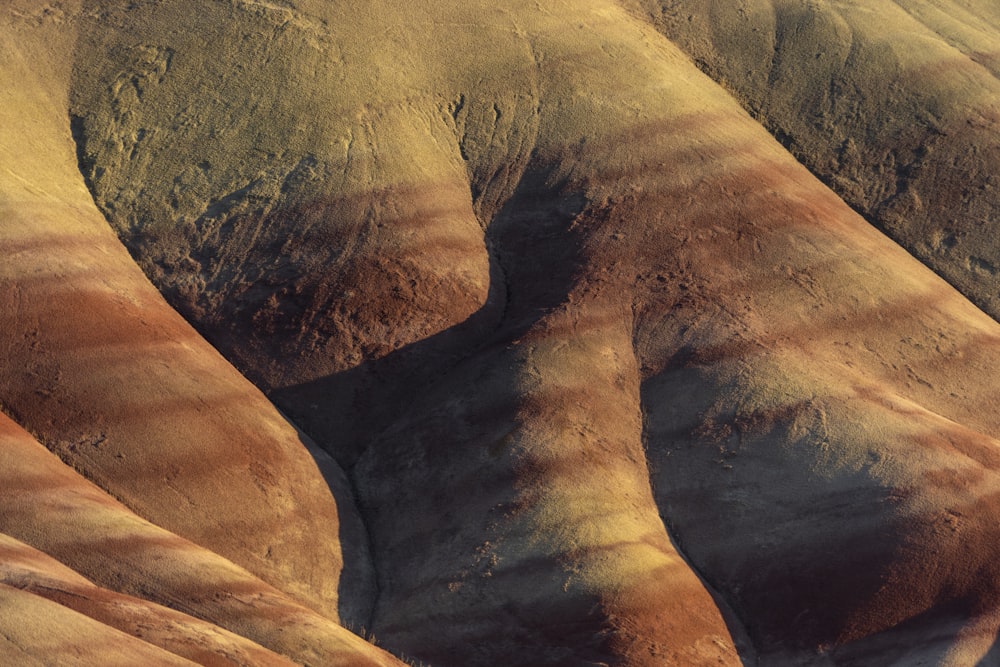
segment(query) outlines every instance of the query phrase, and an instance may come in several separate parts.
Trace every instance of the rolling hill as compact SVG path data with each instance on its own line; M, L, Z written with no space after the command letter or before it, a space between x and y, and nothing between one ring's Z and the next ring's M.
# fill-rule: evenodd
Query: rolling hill
M838 0L457 2L182 0L164 2L10 0L0 12L0 361L0 660L14 664L138 664L551 666L1000 664L1000 421L994 382L1000 371L1000 247L994 237L1000 13L986 0L852 3Z

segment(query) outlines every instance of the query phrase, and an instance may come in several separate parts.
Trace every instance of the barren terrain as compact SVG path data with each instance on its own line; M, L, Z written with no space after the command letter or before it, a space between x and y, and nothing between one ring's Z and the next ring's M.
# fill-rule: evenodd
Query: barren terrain
M0 526L0 664L398 665L543 667L705 665L1000 665L1000 409L1000 245L997 234L1000 13L990 0L745 0L420 1L416 2L9 0L0 9Z

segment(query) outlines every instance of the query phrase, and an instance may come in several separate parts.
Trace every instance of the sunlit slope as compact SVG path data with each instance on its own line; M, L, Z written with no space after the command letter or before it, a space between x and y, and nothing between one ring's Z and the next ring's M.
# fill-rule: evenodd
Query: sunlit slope
M635 665L725 657L728 633L663 533L653 500L694 563L732 606L764 658L873 651L968 655L988 648L995 597L968 575L994 559L988 532L994 420L986 407L996 358L996 326L843 205L667 43L610 3L594 2L544 10L528 5L379 7L375 13L216 3L203 21L171 37L181 10L133 10L100 17L144 34L91 27L78 58L74 109L85 168L100 204L165 291L345 463L350 463L373 541L380 587L373 628L386 644L442 664L549 664L616 657ZM962 515L979 540L950 566L925 573L917 563L958 543L958 533L933 531L927 517ZM912 638L901 623L917 616L944 630ZM232 63L239 43L248 43L246 58ZM651 496L645 452L653 463Z
M75 644L68 643L67 649L86 646L88 653L85 660L106 665L120 644L136 644L113 633L112 628L199 664L235 665L246 664L291 666L295 663L215 625L142 599L100 588L49 556L7 536L0 536L0 552L3 556L1 577L5 586L15 588L43 599L33 603L52 609L59 605L66 607L56 613L64 615L57 623L72 615L65 610L71 610L90 619L91 634ZM2 621L5 635L24 632L28 625L23 616L25 604L11 604L9 616ZM22 646L20 658L33 654L36 659L63 662L68 658L37 646ZM34 628L24 634L34 635L37 643L39 633L65 639L62 632ZM12 664L21 664L13 654L5 659ZM97 635L102 632L117 638L112 640ZM149 661L132 658L131 664ZM49 639L55 646L61 641ZM25 595L20 598L26 601L31 599Z
M8 419L0 416L0 480L6 492L0 510L0 582L67 608L58 612L71 617L70 610L198 663L270 665L290 664L280 653L299 664L360 665L395 665L399 663L329 619L305 607L222 557L144 521L72 470ZM119 643L126 647L132 643L108 639L108 656L113 656ZM17 621L7 618L3 632L17 630ZM94 655L100 655L99 648L89 647Z
M582 466L574 476L558 474L562 457L576 457L579 433L533 413L539 390L560 410L566 367L554 360L530 387L528 347L504 348L540 315L565 300L576 262L574 241L564 237L566 224L586 203L577 191L556 197L552 187L570 174L560 157L602 125L591 116L604 103L587 93L575 101L577 81L559 82L575 69L563 57L603 60L590 41L643 37L612 5L574 7L584 25L566 34L560 14L460 4L380 7L372 13L320 3L302 12L248 3L215 3L196 13L177 5L113 11L90 25L78 50L73 105L85 172L106 214L174 303L255 378L284 397L280 404L347 466L358 462L354 477L376 553L379 592L371 627L382 646L441 665L553 665L624 661L633 665L737 663L729 630L709 593L671 545L652 498L642 452L637 377L624 321L595 336L594 346L626 347L600 371L623 382L609 387L591 436L613 466ZM470 369L445 384L431 412L408 408L422 385L469 354ZM573 104L574 121L545 120L549 105ZM464 383L469 375L495 375L480 390ZM452 31L459 44L438 44L437 31ZM136 43L156 45L160 58L132 49ZM627 40L626 59L642 57ZM503 211L513 197L525 205Z
M112 2L86 2L72 88L74 129L80 141L81 166L98 203L146 270L175 306L256 380L269 387L320 377L429 336L468 317L484 301L490 274L481 229L472 209L466 169L454 137L460 94L450 94L423 63L422 26L434 26L433 15L416 22L393 2L366 7L313 1L315 12L297 11L274 3L234 2L135 4ZM513 39L504 24L502 38Z
M101 211L169 301L348 470L368 535L339 541L342 550L370 548L376 584L355 589L380 645L436 665L606 665L975 663L991 654L1000 621L996 583L997 441L1000 431L993 390L1000 364L1000 326L855 213L631 6L604 0L567 2L266 3L221 1L204 3L83 3L67 108L57 99L29 122L50 122L69 179L71 130L81 171ZM69 460L87 466L108 444L53 434L86 421L98 397L120 397L122 413L148 418L158 403L135 403L162 386L184 406L200 395L212 404L192 432L258 433L263 419L281 443L290 428L154 296L118 299L121 322L146 319L148 331L120 348L148 376L190 347L187 375L162 373L122 398L99 384L114 355L84 368L87 354L114 352L90 341L99 322L72 334L88 346L11 344L28 364L57 359L61 373L43 387L59 399L26 399L28 372L12 380L10 413ZM276 576L230 543L183 531L156 488L128 502L133 509L275 583ZM335 532L285 514L290 574L304 571ZM195 508L246 495L245 478L221 464L186 490ZM109 285L135 268L108 260L94 276L62 273L66 285ZM907 109L944 114L949 96L932 80ZM264 496L329 497L284 472ZM21 289L32 269L52 266L52 255L31 246L9 283ZM21 301L39 313L75 311L40 288ZM988 104L989 77L956 83L975 109ZM248 474L257 476L307 462L300 445ZM121 495L117 469L138 454L120 450L98 482ZM78 206L97 240L110 234L81 195ZM266 515L242 536L270 537L275 520ZM892 150L913 150L921 136L890 135ZM361 558L345 566L341 582L366 572ZM94 265L75 236L64 251ZM221 439L212 438L189 446L203 458ZM50 171L23 172L22 193ZM962 34L970 45L988 39L988 30ZM155 429L147 441L181 444ZM979 158L948 143L955 159ZM228 448L215 458L243 466ZM932 53L906 48L910 60ZM894 118L878 105L872 118Z
M5 631L0 641L0 656L6 663L37 667L54 664L82 667L99 663L122 667L138 664L180 666L191 667L196 664L116 631L95 621L28 592L0 584L0 622Z
M337 628L338 605L352 623L368 616L371 571L364 540L354 540L344 549L339 537L363 534L344 476L330 460L326 466L332 492L306 449L306 439L165 303L132 261L95 207L79 172L69 125L67 92L73 35L69 14L18 2L0 16L3 103L0 137L0 326L3 354L0 370L0 408L71 466L146 519L199 545L211 557L234 561L298 602L327 615L316 621ZM40 515L29 521L34 536L67 550L65 556L90 559L95 573L125 566L132 537L125 535L103 550L98 545L62 543L78 523L43 528ZM32 481L32 467L10 468L23 462L14 457L3 470L15 485ZM90 515L95 539L103 527L101 515ZM167 595L153 584L134 595ZM14 502L6 486L3 512ZM137 536L134 549L152 549ZM33 495L20 500L30 511ZM352 577L341 578L346 560Z
M635 337L645 373L642 388L647 440L657 499L683 550L717 589L724 590L753 638L764 664L834 659L836 664L905 664L954 656L955 664L974 664L996 637L995 545L997 424L993 388L999 331L993 322L893 244L870 229L841 202L774 152L759 150L747 169L717 173L679 197L668 194L657 208L671 211L680 206L712 232L694 233L681 254L685 263L665 266L661 273L685 286L666 300L648 301ZM738 201L719 207L719 192L739 193Z
M741 3L725 2L634 0L631 4L643 7L662 31L684 48L710 75L734 93L793 153L846 201L993 316L1000 317L1000 246L997 242L996 210L1000 202L998 121L1000 114L1000 10L992 0L880 0L876 2L761 0Z

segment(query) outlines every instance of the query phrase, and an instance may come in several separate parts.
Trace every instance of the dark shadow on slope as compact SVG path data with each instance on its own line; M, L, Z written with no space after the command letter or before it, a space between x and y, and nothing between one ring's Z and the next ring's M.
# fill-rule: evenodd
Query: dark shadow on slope
M976 667L996 667L1000 666L1000 637L993 644L987 653L977 662Z
M670 369L642 384L643 413L647 416L646 439L654 495L672 540L693 571L699 574L719 604L746 665L755 664L754 650L759 656L779 649L808 654L837 639L850 612L877 595L899 543L899 531L873 521L811 542L796 539L800 528L819 535L819 525L849 521L849 513L892 506L890 489L880 489L860 478L848 493L831 487L804 463L785 456L781 445L789 439L784 431L793 422L793 415L761 415L761 424L745 425L741 418L699 424L698 417L711 412L711 403L725 388L713 383L712 375ZM689 423L660 423L661 406L693 398L711 401L686 410ZM775 502L766 505L739 500L744 496L754 498L762 486L770 490ZM796 497L804 489L813 489L805 499ZM753 526L753 533L740 527Z
M953 657L948 659L964 626L969 620L969 605L964 601L950 601L902 622L897 625L877 634L845 645L830 651L829 656L837 667L866 667L877 664L892 665L937 665L956 664ZM999 663L993 662L986 664L995 665Z
M492 427L509 430L516 410L497 398L494 391L510 393L518 388L520 368L509 348L541 318L564 302L578 276L580 241L570 227L585 205L584 198L569 191L553 168L536 166L524 175L512 196L488 227L485 240L490 258L490 287L486 303L464 322L385 356L319 380L270 392L272 400L301 428L335 458L351 476L375 557L380 599L393 594L392 573L412 560L412 553L399 554L400 562L386 562L393 550L388 544L396 535L410 532L415 527L396 523L413 521L409 512L394 513L385 503L396 497L434 505L422 514L435 523L433 534L439 539L447 533L448 517L461 515L473 489L449 488L460 480L442 481L441 494L425 487L425 480L408 478L418 461L431 461L439 471L462 466L469 446L485 446L481 439ZM385 498L375 489L358 489L353 467L372 446L380 450L366 458L381 461ZM472 433L447 426L448 413L435 424L437 406L471 401L469 409L481 413L468 423ZM490 374L490 391L484 394L482 385L447 384L448 376L466 374L470 357L479 354L479 366ZM378 628L378 608L370 618L353 622L378 632L382 644L419 657L426 652L411 643L394 646L391 635ZM490 470L491 487L502 486L500 494L514 494L514 469ZM346 610L364 607L344 581L340 606ZM426 412L413 409L429 394L439 398ZM466 649L486 656L490 651L479 641ZM481 486L486 480L473 472L472 487ZM413 423L428 419L433 423L417 429ZM341 534L345 547L356 535ZM433 631L420 634L433 641ZM439 437L418 437L436 431ZM583 606L593 610L596 599ZM496 355L509 358L509 362L498 361ZM599 623L597 616L583 625ZM345 579L352 575L345 567Z
M370 622L373 605L378 593L371 539L367 526L361 516L357 498L350 480L343 470L327 452L319 447L306 434L300 434L303 444L315 462L334 498L338 513L338 541L343 562L342 573L338 586L338 610L341 624L360 635Z
M654 489L661 512L680 549L739 614L761 657L780 661L830 654L837 663L864 665L898 655L900 660L946 653L964 624L993 599L993 561L995 496L985 496L971 504L965 499L983 475L998 468L990 439L956 424L947 429L929 422L930 432L909 437L916 458L921 450L939 449L982 467L967 469L968 479L951 469L925 471L921 485L896 487L866 470L880 461L876 454L858 471L845 470L834 479L814 472L829 444L823 441L828 410L820 410L816 397L805 397L768 410L747 411L737 387L727 384L726 363L749 359L737 345L728 352L684 346L659 372L643 383L643 406ZM843 413L830 415L830 422L865 421L864 405L873 410L897 409L859 391ZM950 495L950 502L915 513L923 494ZM705 516L716 517L711 527L704 527Z
M536 321L563 302L577 277L579 245L569 227L586 203L581 196L565 190L553 167L529 168L512 196L487 228L485 243L489 254L490 285L487 300L477 312L456 326L345 371L307 383L274 390L269 396L287 415L348 470L382 426L391 424L399 406L466 358L491 345L503 345L524 335Z

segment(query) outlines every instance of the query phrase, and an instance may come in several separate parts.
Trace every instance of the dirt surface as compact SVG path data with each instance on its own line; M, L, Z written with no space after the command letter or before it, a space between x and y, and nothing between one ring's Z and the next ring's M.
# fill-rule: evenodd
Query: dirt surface
M698 65L728 90L802 162L854 208L992 316L1000 317L1000 252L997 245L996 209L1000 200L996 167L1000 159L1000 80L1000 14L995 3L985 0L914 0L859 3L838 1L758 0L735 2L688 0L633 0L633 5L690 54Z
M999 15L985 1L661 3L643 0L376 3L86 0L45 5L19 0L0 11L0 251L0 487L0 596L27 616L56 609L70 646L44 642L13 614L0 614L0 654L60 661L97 625L83 655L219 664L506 666L821 665L987 665L998 659L1000 428L994 385L1000 368L1000 326L972 302L997 315L990 266L1000 266L993 229Z

